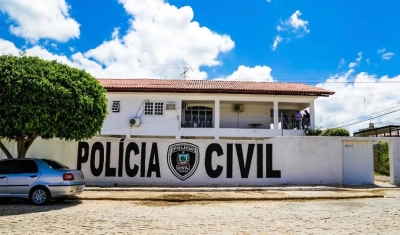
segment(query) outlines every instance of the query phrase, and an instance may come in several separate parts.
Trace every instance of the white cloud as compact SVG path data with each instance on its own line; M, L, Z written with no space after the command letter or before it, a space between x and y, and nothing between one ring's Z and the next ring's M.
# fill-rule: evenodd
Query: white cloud
M303 20L299 18L302 14L299 10L296 10L289 18L285 20L280 22L276 27L277 31L281 33L281 34L285 32L287 34L286 38L290 41L291 36L293 35L297 37L302 37L306 34L310 33L310 31L308 28L308 21L304 20ZM282 40L283 38L279 35L277 35L274 40L272 46L271 44L271 49L272 51L276 50L277 46Z
M360 52L357 54L358 56L356 59L357 62L360 62L361 61L363 57L362 58L363 53L361 52Z
M32 42L35 42L40 39L52 39L61 42L65 42L73 38L79 38L80 32L79 28L80 26L75 20L70 17L69 13L69 7L65 1L66 0L37 0L33 1L25 0L6 0L1 2L0 7L0 11L7 14L9 17L15 24L10 26L10 32L15 35L22 37Z
M319 98L316 102L316 125L323 128L343 126L361 121L364 121L357 124L351 125L345 127L352 133L364 128L368 128L369 118L381 115L384 115L371 120L378 126L383 126L388 124L399 123L399 118L400 111L385 115L384 114L400 109L400 97L399 88L396 89L393 82L400 82L400 75L395 77L390 78L386 76L379 77L363 72L356 74L352 68L346 72L328 78L325 82L316 86L336 91L334 95L328 98Z
M355 60L354 62L350 62L348 66L350 70L351 69L352 69L358 66L360 63L363 57L362 55L364 54L361 52L360 52L356 55L358 56Z
M378 49L377 52L379 54L381 54L385 52L386 48L381 48L383 49Z
M278 45L282 40L282 39L278 34L275 38L273 43L271 47L272 47L272 51L275 51L276 50Z
M271 74L271 68L267 66L261 66L249 67L241 65L240 65L237 70L230 75L222 78L217 78L214 80L222 80L243 81L250 81L269 82L273 82L274 80Z
M339 66L339 68L343 67L343 66L346 62L346 61L343 57L339 62L338 68Z
M18 48L15 47L14 43L10 42L0 38L0 52L3 54L10 54L17 55L19 51Z
M378 54L382 54L381 57L384 60L389 60L394 56L396 55L392 52L389 52L385 53L386 49L387 48L381 48L383 49L378 49L377 52Z
M370 65L370 58L369 58L367 59L366 60L367 64Z
M299 10L296 10L289 18L282 22L277 26L277 30L280 31L291 31L295 34L299 36L303 36L303 34L307 34L311 32L310 31L307 26L308 26L308 21L304 20L303 20L299 18L302 14Z
M352 62L348 64L350 65L348 67L351 69L357 66L357 63L356 62Z
M222 64L218 57L223 53L229 52L234 47L234 43L228 35L221 35L205 27L200 26L198 22L193 21L193 10L189 7L178 8L167 3L163 0L120 0L127 13L132 16L130 28L125 35L119 35L118 27L112 32L110 40L105 41L100 45L83 53L77 52L69 58L52 54L40 46L31 47L26 50L30 55L38 55L47 59L58 59L70 65L85 69L96 77L133 78L179 78L184 67L198 68L202 66L217 66ZM208 75L202 70L193 70L188 73L188 79L205 79Z
M385 60L390 60L394 55L395 57L395 54L391 52L387 52L389 53L382 54L382 59Z

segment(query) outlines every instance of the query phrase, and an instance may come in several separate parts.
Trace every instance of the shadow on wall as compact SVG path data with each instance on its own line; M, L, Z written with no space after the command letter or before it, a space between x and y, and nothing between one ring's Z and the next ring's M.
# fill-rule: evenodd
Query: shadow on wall
M14 141L3 140L5 139L1 140L0 140L3 144L9 151L13 157L17 156L17 143ZM7 157L4 152L0 149L0 159L7 159Z

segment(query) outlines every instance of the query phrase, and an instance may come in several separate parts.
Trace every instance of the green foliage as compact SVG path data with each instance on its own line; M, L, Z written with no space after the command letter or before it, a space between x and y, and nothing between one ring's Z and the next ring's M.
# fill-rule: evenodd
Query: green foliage
M306 136L319 136L322 132L322 130L318 129L319 128L315 129L306 128L304 129Z
M48 61L35 57L22 54L20 56L4 55L0 56L0 106L0 137L12 140L26 140L30 137L40 136L45 139L58 138L66 140L78 140L91 138L100 131L107 113L106 91L97 80L85 71L54 61Z
M329 128L325 130L319 135L322 136L350 136L350 134L348 130L344 128Z
M388 142L385 142L379 141L378 144L379 145L378 150L379 148L378 155L378 165L376 174L377 173L383 175L389 176L390 174L389 154L389 146Z

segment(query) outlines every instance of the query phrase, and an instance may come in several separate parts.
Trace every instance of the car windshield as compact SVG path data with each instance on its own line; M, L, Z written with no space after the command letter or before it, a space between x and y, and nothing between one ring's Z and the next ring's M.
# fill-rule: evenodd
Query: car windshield
M70 168L56 161L47 159L41 159L48 164L50 168L55 169L68 169Z

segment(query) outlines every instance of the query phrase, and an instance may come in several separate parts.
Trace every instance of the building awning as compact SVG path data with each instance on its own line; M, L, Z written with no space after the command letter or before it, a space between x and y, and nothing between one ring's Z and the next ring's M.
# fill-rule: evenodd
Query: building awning
M373 137L371 136L378 137L400 137L400 125L387 125L389 126L385 126L376 128L371 128L364 130L359 131L354 133L353 134L354 137Z

